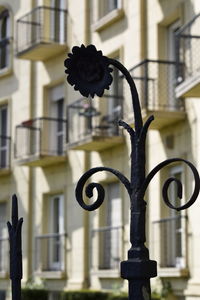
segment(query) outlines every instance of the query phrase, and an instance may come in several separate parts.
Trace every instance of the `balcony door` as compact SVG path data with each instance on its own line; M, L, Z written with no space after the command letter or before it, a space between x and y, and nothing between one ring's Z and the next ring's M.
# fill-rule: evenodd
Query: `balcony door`
M178 20L167 27L167 42L168 46L167 51L167 59L172 62L175 62L176 60L176 50L175 35L176 31L180 28L180 20ZM178 101L176 104L175 94L176 76L176 65L175 63L173 64L169 64L168 67L169 68L168 73L168 90L169 108L173 109L172 110L178 105Z
M66 10L67 1L65 0L51 0L51 7L54 8L51 13L51 36L54 42L58 42L59 43L64 44L66 39L66 24L65 20L66 18L66 13L62 10Z
M106 111L106 116L104 117L107 122L108 130L108 134L117 134L118 130L118 121L121 115L121 110L122 108L120 96L122 96L122 88L121 83L122 83L119 78L119 72L117 68L113 68L112 77L113 75L113 81L111 85L109 90L105 92L106 98L106 106L107 104ZM118 60L118 57L114 59Z
M8 10L2 10L4 11L0 11L0 71L5 68L8 67L9 61L9 39L8 41L9 35L9 14Z
M169 220L170 220L167 225L167 238L168 242L166 243L167 249L166 254L167 266L172 267L182 268L185 267L185 261L183 252L184 240L184 225L183 223L185 219L181 217L181 213L176 211L170 208L169 213ZM177 187L176 183L171 183L169 196L172 204L175 206L179 206L177 195ZM173 177L183 182L183 173L182 166L176 166L170 169L170 177Z
M122 213L121 206L121 199L119 195L119 183L111 183L106 185L107 205L103 213L102 220L103 225L100 229L99 233L100 243L100 258L99 256L100 261L99 268L102 269L117 269L120 259L120 255L121 251L120 247L121 243L120 241L121 237L121 227L122 223L121 214Z
M64 232L64 196L62 195L55 195L49 198L49 231L51 236L49 239L49 264L50 270L59 270L63 269L64 259L62 256L62 249L63 245L62 243L63 239L62 239Z
M65 128L66 128L64 121L63 123L64 115L64 86L62 85L58 85L51 89L50 90L50 118L51 120L49 121L50 125L49 127L50 131L50 149L52 149L52 154L57 155L62 155L63 151L64 143Z
M7 133L8 129L8 112L7 105L0 107L0 168L6 168L8 165L9 154L8 147L9 146L8 141Z
M6 250L7 250L5 246L5 239L7 236L7 231L6 224L7 220L6 215L7 217L6 210L6 203L4 202L0 202L0 272L6 271L5 270L6 266L5 265L7 261L6 260Z

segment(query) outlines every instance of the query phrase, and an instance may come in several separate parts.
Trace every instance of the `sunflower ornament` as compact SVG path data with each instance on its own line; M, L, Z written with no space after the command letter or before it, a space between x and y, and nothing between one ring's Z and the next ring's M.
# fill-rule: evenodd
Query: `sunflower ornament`
M109 59L102 55L102 51L98 51L94 45L89 45L87 46L81 45L81 47L76 46L72 48L72 53L68 53L68 58L63 62L66 68L65 73L68 74L67 79L68 83L73 86L75 90L77 90L85 97L91 96L92 98L96 95L100 97L103 95L105 89L109 89L113 79L110 73L111 73L113 69L109 67Z

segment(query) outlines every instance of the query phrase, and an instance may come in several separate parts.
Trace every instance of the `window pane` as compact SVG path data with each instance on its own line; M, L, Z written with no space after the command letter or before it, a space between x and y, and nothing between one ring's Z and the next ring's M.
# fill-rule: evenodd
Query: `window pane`
M100 0L100 17L103 17L104 16L113 10L118 8L119 6L119 0Z
M7 135L7 107L2 107L4 108L0 108L0 129L1 127L0 135L5 136Z
M5 106L0 108L0 168L5 168L7 163L8 149L7 131L7 106L6 108Z
M6 298L6 291L2 290L0 290L0 300L5 300Z
M0 69L2 69L6 67L8 63L8 52L9 48L8 41L8 20L9 18L8 13L7 11L3 11L1 14L2 16L0 19Z
M2 237L4 235L6 227L6 203L0 203L0 237Z
M103 227L100 228L99 235L100 250L99 255L100 253L99 260L100 258L99 267L101 269L114 269L118 268L119 263L120 259L121 231L121 212L122 214L121 205L121 200L119 196L119 183L111 183L106 186L107 203L107 207L105 207L105 211L103 212L104 216L103 215L104 221Z
M161 231L162 247L163 267L184 267L183 254L183 236L184 234L183 229L183 225L184 219L181 215L181 213L171 209L169 211L169 218L162 222L160 226ZM180 201L177 195L177 186L176 182L171 182L169 189L169 194L170 202L175 206L180 206ZM182 182L182 170L180 166L176 166L178 167L173 167L170 171L170 177L176 178Z

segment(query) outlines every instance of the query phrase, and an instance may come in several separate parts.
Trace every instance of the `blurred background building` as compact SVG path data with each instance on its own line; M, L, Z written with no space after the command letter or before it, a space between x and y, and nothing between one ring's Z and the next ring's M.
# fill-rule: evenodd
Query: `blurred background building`
M130 92L126 83L117 70L113 70L113 83L111 88L102 98L86 99L72 89L66 82L63 62L73 46L92 43L107 56L117 59L129 69L138 89L144 121L152 113L155 117L148 135L147 152L147 169L148 173L157 163L168 158L179 157L191 160L200 171L200 62L200 0L84 0L78 1L68 0L0 0L0 299L5 300L10 298L8 254L8 238L6 222L10 217L11 194L16 193L19 199L19 215L24 217L23 234L23 286L29 280L37 282L44 280L50 299L55 300L59 291L63 290L89 288L102 290L125 289L127 284L120 279L119 262L126 258L129 242L129 200L125 190L112 175L105 173L95 175L94 180L104 185L106 193L106 200L100 210L90 213L83 211L76 202L74 192L79 177L89 168L104 165L118 169L128 177L130 165L130 150L129 137L116 125L120 117L134 126ZM180 212L169 210L162 202L162 183L165 177L173 176L183 181L183 197L182 202L187 201L193 190L193 178L186 166L181 164L175 164L159 173L149 187L146 199L148 203L147 224L147 241L151 258L158 261L158 275L162 282L169 282L176 300L193 300L200 299L200 205L198 201L188 211ZM171 203L178 204L176 186L172 185L170 189ZM153 280L153 286L158 284Z

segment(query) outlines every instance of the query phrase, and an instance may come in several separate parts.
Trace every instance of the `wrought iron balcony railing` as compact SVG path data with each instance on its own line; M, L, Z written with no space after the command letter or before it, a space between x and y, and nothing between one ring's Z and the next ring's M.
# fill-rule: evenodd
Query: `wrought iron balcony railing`
M33 60L45 60L52 56L57 54L62 51L66 50L67 32L67 11L59 8L42 6L38 6L24 16L17 20L17 40L16 38L17 46L17 56L21 58Z
M30 165L39 165L51 163L59 160L64 158L64 147L66 136L67 120L45 117L41 118L37 118L30 120L24 122L16 127L15 157L21 164Z
M122 133L118 126L118 120L123 117L122 104L123 96L117 96L105 95L104 98L108 98L106 102L104 99L100 99L97 97L95 101L91 101L91 99L83 98L76 101L69 105L67 109L68 128L68 132L67 137L68 148L80 150L100 150L114 145L122 142Z
M140 98L140 103L142 111L143 118L146 119L150 114L154 114L156 116L157 122L155 121L151 128L156 127L154 128L158 129L170 124L168 123L176 122L184 117L184 106L181 100L176 98L175 94L176 78L176 69L177 63L175 62L163 60L153 60L147 59L134 66L130 71L132 77L135 82Z
M95 255L98 255L98 262L97 264L98 270L117 270L119 269L119 265L122 258L122 239L123 227L121 226L116 226L112 227L108 226L109 227L101 227L97 229L93 229L92 231L92 235L93 239L92 244L93 268L95 268Z
M186 268L186 243L187 245L186 236L186 222L187 220L185 216L177 215L177 216L166 218L153 222L153 242L154 248L159 246L160 248L160 268L175 268L182 269Z
M44 272L57 271L64 272L65 270L65 248L66 234L62 234L54 233L52 234L47 234L39 235L35 237L35 263L36 261L35 268L36 272Z
M176 32L176 39L177 61L177 68L176 72L177 76L177 84L178 86L176 90L178 96L199 97L200 93L200 61L199 57L200 45L200 30L199 32L200 24L200 12L190 21L182 27Z
M2 170L6 170L10 169L10 154L11 138L7 136L4 136L0 135L0 171Z
M9 269L9 246L8 237L0 237L0 277L4 277L8 275Z

